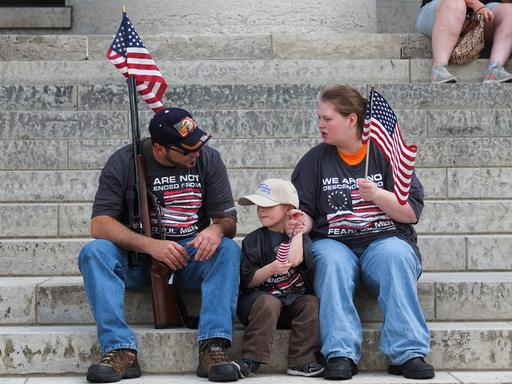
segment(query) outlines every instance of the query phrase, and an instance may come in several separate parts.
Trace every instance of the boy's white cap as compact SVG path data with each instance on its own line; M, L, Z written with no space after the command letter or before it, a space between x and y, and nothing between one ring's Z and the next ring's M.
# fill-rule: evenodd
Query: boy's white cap
M256 205L264 207L272 207L281 204L287 204L291 205L295 208L298 208L299 204L299 200L297 191L291 182L280 179L268 179L261 182L255 193L250 195L244 196L238 199L238 204L243 206L252 205Z

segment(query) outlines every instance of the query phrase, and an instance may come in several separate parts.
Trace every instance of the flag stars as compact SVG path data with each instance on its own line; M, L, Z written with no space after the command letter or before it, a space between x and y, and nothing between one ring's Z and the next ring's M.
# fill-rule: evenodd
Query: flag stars
M116 34L113 36L113 40L107 52L108 59L121 71L125 77L131 76L135 77L137 85L137 91L142 95L151 97L145 99L146 101L155 112L163 108L161 100L167 85L151 57L145 48L133 25L129 20L127 15L124 13L122 22ZM151 76L149 81L147 77L140 79L145 68L149 68L154 72L159 73ZM141 69L141 60L143 68Z

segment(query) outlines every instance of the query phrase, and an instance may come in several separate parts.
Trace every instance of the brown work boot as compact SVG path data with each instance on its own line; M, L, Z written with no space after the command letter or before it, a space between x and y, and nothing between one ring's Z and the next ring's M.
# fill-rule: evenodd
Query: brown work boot
M229 358L225 350L229 346L229 342L227 339L219 338L211 338L199 342L199 364L196 371L196 375L200 377L207 378L211 381L216 382L238 381L238 372L235 366Z
M137 359L137 355L136 351L129 349L116 349L102 355L100 361L90 366L87 373L87 380L91 382L98 382L102 383L115 382L125 379L136 378L141 376L141 371Z

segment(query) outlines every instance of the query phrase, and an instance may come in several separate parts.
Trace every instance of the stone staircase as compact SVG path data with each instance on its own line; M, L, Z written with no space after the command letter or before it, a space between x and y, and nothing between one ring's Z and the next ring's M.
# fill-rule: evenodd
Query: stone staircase
M372 85L385 96L397 113L406 141L420 146L416 169L425 187L426 203L423 218L417 226L425 271L419 281L420 300L432 334L432 353L428 358L439 371L512 371L512 84L484 86L478 81L488 61L482 59L454 70L462 82L449 85L430 85L431 46L428 39L403 28L390 33L354 32L323 34L286 33L159 36L141 35L169 84L166 103L189 108L201 126L215 137L210 144L220 151L228 169L235 198L253 190L259 181L270 176L288 178L298 159L319 140L315 124L318 92L328 84L349 83L365 94ZM95 329L76 264L79 249L87 242L90 212L100 170L111 152L130 141L128 101L124 79L104 57L111 36L97 35L0 35L0 261L0 375L81 374L99 354ZM133 324L139 340L142 369L148 373L191 373L197 365L196 331L184 329L153 330L149 291L129 292L126 298L128 320ZM382 317L375 300L362 291L358 295L358 307L365 323L362 370L384 370L387 362L378 349L379 322ZM285 370L288 331L276 332L272 362L265 370ZM239 240L258 225L253 209L239 206ZM237 324L232 356L240 353L242 330ZM141 126L146 127L152 112L140 103ZM187 293L193 302L198 295Z

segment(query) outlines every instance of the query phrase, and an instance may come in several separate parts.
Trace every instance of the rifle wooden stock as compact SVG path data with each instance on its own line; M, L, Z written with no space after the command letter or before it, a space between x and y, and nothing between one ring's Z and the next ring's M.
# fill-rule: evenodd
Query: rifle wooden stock
M169 286L169 276L171 272L170 268L153 258L150 275L152 292L152 303L155 329L182 326L182 321L176 299ZM142 154L138 154L137 158L139 175L138 179L140 196L139 200L140 204L139 208L145 236L152 237L149 208L145 166Z

